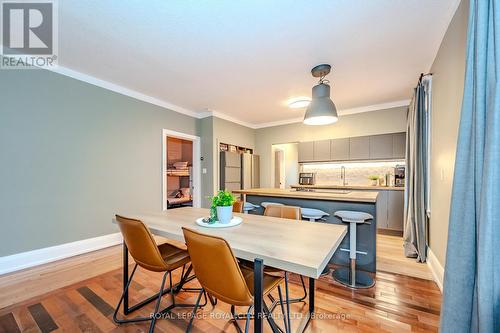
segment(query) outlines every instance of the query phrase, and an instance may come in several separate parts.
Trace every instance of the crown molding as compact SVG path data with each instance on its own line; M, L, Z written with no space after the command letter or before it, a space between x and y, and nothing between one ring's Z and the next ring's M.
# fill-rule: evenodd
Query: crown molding
M198 112L184 108L172 103L147 95L111 82L99 79L99 78L76 71L63 66L59 66L55 68L46 68L53 72L79 80L111 91L142 101L168 109L172 111L196 118L202 118Z
M304 117L287 119L278 121L262 123L252 123L244 121L218 111L210 110L206 110L202 112L198 112L191 110L182 107L164 100L153 97L99 78L76 71L63 66L59 66L55 68L48 68L48 70L81 81L127 96L145 102L162 107L166 109L192 117L197 119L201 119L212 116L222 119L253 129L258 129L302 122ZM400 100L391 102L371 105L348 109L339 110L339 115L345 115L379 110L410 105L410 100Z
M240 120L231 116L225 114L217 111L208 111L203 115L206 115L202 118L206 117L211 116L219 118L225 120L250 128L255 129L256 124L254 124Z

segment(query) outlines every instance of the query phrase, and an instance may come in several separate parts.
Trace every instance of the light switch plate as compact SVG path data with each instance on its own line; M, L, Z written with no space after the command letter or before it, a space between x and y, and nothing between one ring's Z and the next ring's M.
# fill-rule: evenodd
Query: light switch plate
M206 168L202 168L202 173L205 174L207 173L207 169Z

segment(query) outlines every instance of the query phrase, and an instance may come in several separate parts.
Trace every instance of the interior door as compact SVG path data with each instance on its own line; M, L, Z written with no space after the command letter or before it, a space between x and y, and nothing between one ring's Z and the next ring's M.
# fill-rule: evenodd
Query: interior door
M284 152L281 150L276 149L274 156L275 161L274 166L274 188L284 188L284 183L285 185L284 179L285 175L284 174Z

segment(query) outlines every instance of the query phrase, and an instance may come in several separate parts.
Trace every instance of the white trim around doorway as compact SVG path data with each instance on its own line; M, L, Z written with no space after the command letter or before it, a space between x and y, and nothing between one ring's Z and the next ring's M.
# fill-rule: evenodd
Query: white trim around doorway
M163 129L162 132L162 210L167 211L167 203L165 199L167 194L167 179L166 175L167 169L167 148L166 143L167 137L173 137L181 139L188 140L193 142L193 203L193 207L197 208L201 207L201 185L200 162L201 155L200 138L201 137L165 129Z

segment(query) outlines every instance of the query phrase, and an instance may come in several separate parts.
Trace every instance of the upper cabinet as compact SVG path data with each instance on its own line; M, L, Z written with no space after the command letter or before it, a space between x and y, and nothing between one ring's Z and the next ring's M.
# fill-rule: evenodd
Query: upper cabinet
M369 137L369 151L370 159L393 159L393 134L384 134L382 135L375 135Z
M393 134L393 157L401 159L405 158L406 148L406 133L395 133L397 134Z
M316 161L329 161L330 159L331 145L331 140L322 140L320 141L314 141L313 148L313 160Z
M299 142L298 147L298 158L299 162L307 162L314 161L313 154L313 147L314 143L315 142L312 141L308 142Z
M350 138L350 150L349 159L352 160L366 160L370 158L370 137L366 136L364 137L354 137Z
M298 157L299 162L343 161L368 160L380 160L401 159L405 159L406 133L398 133L346 138L305 142L299 142Z
M341 139L332 139L331 141L331 145L330 160L335 161L340 161L349 160L350 152L350 139L348 138L343 138Z

